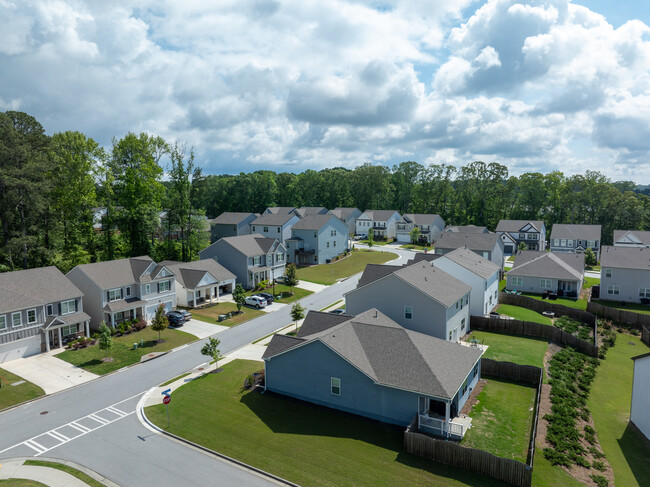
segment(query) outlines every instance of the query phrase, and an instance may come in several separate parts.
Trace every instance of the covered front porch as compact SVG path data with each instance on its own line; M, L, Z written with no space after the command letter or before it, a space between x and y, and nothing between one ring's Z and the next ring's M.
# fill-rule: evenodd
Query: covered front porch
M46 323L42 330L43 334L44 350L42 351L48 352L53 349L61 348L69 342L83 336L90 337L90 316L83 312L77 312L72 314L53 317Z
M148 302L136 298L131 299L115 301L107 304L104 308L105 323L114 328L121 323L133 320L141 320L144 316L144 307Z
M419 397L419 409L417 417L417 427L421 432L456 440L461 440L467 431L471 426L471 418L464 415L458 415L457 406L453 400L444 400L425 397Z
M188 307L193 307L193 308L214 302L218 302L219 298L225 295L231 295L234 288L234 280L231 282L222 282L202 287L187 291L187 303Z

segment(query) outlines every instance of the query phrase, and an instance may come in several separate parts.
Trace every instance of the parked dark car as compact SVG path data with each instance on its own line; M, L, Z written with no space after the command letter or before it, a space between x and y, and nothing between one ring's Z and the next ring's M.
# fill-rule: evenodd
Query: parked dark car
M183 315L185 321L189 321L192 317L192 315L189 311L182 309L178 309L180 310L175 311Z
M256 295L261 297L265 299L268 305L272 304L274 301L274 297L272 294L264 292L259 292L261 293L256 293Z
M182 327L185 321L185 318L183 314L177 311L171 311L166 314L169 324L170 327Z
M337 315L341 314L345 314L345 310L343 309L336 309L329 311L330 314L334 314Z

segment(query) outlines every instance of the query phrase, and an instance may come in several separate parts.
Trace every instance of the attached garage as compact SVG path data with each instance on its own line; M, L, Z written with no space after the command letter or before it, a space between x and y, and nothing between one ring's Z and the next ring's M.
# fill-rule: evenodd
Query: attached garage
M161 303L156 303L154 304L146 307L145 314L147 320L151 320L155 315L157 309L160 304ZM166 313L173 310L173 301L167 301L161 304L165 305L164 306L165 313Z
M504 248L504 254L509 255L515 254L514 253L514 249L513 245L505 245Z
M27 338L10 342L0 345L0 364L9 361L41 353L42 334L40 334Z
M411 242L410 235L407 233L397 233L396 238L398 242L403 243L409 243Z

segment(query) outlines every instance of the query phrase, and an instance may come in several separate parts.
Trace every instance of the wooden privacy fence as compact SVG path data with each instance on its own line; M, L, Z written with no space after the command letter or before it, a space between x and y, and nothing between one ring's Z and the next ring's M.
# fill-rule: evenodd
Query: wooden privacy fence
M505 482L520 487L531 487L535 445L535 439L539 410L539 405L543 375L542 369L537 367L497 361L483 358L481 362L481 374L507 380L524 381L537 387L536 403L531 431L530 444L527 463L522 462L497 456L483 450L466 447L455 442L431 437L418 432L419 427L417 414L404 433L404 447L406 452L438 462L467 470Z
M505 293L501 292L499 295L499 303L518 306L533 310L539 313L551 311L557 315L566 316L584 323L591 324L595 324L597 320L596 316L590 312L554 303L548 300L540 300L525 296Z
M598 347L573 335L551 325L545 325L538 323L512 319L503 319L494 317L470 316L470 323L471 329L499 333L503 333L528 336L545 339L557 344L564 346L569 346L584 354L594 357L598 357Z
M643 343L650 347L650 327L644 326L642 330L642 334L641 339Z
M604 317L612 320L626 323L640 330L644 327L650 327L650 315L639 313L632 311L614 308L590 301L587 306L587 310L593 313L603 315Z

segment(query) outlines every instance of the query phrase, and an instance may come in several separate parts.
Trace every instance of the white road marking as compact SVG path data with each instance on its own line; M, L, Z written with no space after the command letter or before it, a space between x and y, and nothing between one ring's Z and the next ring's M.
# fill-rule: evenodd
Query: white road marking
M5 449L0 452L0 454L19 446L24 445L37 452L34 456L37 457L51 450L103 427L133 414L137 411L134 410L127 413L115 407L134 398L143 395L144 391L107 407L70 422L38 435ZM51 447L46 447L34 440L45 435L56 440L58 443ZM70 438L55 430L69 426L81 433L73 438ZM91 428L78 423L86 419L92 420L99 425ZM110 420L98 415L104 411L117 418Z

